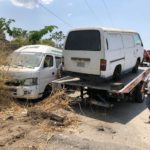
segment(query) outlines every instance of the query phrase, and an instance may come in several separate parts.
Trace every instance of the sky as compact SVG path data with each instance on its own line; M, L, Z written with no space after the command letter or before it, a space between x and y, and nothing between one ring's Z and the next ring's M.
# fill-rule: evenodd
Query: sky
M150 8L149 10L150 4L150 0L0 0L0 16L9 19L15 19L15 23L11 26L20 27L26 30L37 30L42 28L47 25L54 25L58 26L59 30L63 31L66 35L69 30L80 27L109 27L127 29L133 30L139 32L143 41L145 49L150 49Z

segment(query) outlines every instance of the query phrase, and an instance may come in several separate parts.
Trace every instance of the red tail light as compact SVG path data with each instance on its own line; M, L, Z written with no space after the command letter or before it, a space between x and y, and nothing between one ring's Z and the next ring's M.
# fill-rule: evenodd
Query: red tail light
M107 61L105 59L101 59L100 62L100 71L106 71L106 69Z

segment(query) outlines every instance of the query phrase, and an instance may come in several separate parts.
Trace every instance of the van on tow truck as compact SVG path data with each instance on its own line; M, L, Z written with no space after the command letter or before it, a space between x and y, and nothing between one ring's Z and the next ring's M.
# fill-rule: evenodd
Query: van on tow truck
M79 28L69 32L65 43L63 52L64 62L64 75L65 77L58 80L53 81L53 83L58 84L62 84L68 88L71 87L71 88L80 89L80 99L93 104L106 107L111 107L110 99L114 98L119 101L126 100L133 100L137 102L143 102L144 98L143 94L140 91L143 81L147 76L150 72L150 68L146 67L139 67L139 66L143 59L144 50L142 41L140 37L139 33L133 31L127 30L107 28Z

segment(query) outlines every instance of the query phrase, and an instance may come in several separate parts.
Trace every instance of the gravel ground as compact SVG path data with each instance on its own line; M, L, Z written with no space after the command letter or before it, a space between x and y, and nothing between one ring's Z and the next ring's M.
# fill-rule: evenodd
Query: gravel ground
M150 150L150 145L149 141L150 137L150 124L147 123L149 113L144 104L128 103L121 103L115 105L115 107L110 110L106 110L101 108L89 107L79 109L78 107L75 107L75 111L80 121L79 123L67 127L62 130L58 131L54 130L45 130L43 125L43 128L36 125L29 121L24 117L15 117L9 116L9 118L0 121L0 150L9 150L7 149L16 150L64 150L68 149L73 150L121 150ZM69 114L72 112L68 112Z

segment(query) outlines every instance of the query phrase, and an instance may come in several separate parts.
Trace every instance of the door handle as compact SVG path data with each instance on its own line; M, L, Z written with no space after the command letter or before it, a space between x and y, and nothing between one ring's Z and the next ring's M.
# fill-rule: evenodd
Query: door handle
M55 75L55 72L52 72L52 75Z

